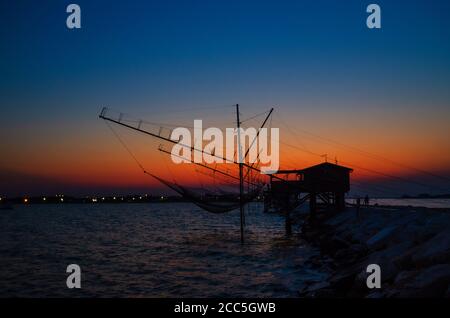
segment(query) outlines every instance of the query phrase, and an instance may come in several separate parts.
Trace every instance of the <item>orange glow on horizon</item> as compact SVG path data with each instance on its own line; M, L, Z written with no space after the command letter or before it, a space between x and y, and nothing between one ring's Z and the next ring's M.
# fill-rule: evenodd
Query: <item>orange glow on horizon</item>
M446 116L435 118L408 118L408 125L405 118L376 116L358 117L359 121L324 116L312 116L311 122L303 122L298 127L296 135L291 132L296 129L295 120L302 117L294 112L291 117L290 130L284 125L273 123L271 127L280 127L280 169L300 169L323 162L322 154L327 154L327 160L355 169L350 178L355 181L376 181L384 178L383 174L408 178L416 173L415 168L438 173L450 171L450 149L447 139L449 134ZM161 187L160 183L142 172L137 165L109 131L101 126L68 135L51 134L47 136L45 143L25 141L20 148L11 144L0 161L3 167L22 175L35 177L46 182L56 182L90 186ZM146 136L120 131L125 140L146 170L170 181L175 180L186 185L197 186L211 184L215 182L212 178L196 171L194 164L174 165L169 156L158 151L158 142ZM229 164L218 164L218 169L237 169ZM313 130L313 135L307 134Z

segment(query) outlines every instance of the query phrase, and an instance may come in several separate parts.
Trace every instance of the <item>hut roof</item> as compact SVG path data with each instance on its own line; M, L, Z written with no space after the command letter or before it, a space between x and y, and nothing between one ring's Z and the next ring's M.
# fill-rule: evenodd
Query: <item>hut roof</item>
M306 172L313 171L319 169L330 169L345 170L350 172L354 171L352 170L354 169L343 166L340 165L327 162L324 162L317 165L312 166L301 170L301 172Z
M298 173L296 174L307 172L311 172L316 170L325 169L331 169L344 170L350 172L354 171L352 170L354 169L343 166L327 162L324 162L313 166L302 169L290 170L279 170L274 174L291 174Z

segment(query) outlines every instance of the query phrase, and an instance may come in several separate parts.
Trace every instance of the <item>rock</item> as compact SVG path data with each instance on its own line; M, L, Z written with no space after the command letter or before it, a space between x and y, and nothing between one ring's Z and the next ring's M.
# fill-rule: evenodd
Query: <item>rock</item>
M370 254L359 264L359 269L358 273L355 278L354 284L352 289L356 290L360 292L368 292L366 281L369 274L367 272L367 266L371 264L376 264L380 266L381 272L381 281L383 286L388 282L393 282L400 270L400 269L396 264L392 262L392 258L396 255L405 251L410 247L412 243L408 242L404 242Z
M307 287L306 292L310 293L316 291L320 289L326 288L330 286L330 283L325 281L323 281L311 285Z
M422 227L422 232L424 236L431 237L438 233L442 231L448 230L448 213L441 213L434 211L429 212L431 213L425 213L426 216L425 221Z
M393 225L385 228L380 231L370 238L366 243L370 250L371 249L378 249L382 248L387 245L392 238L394 236L395 236L399 229L397 225Z
M367 246L363 244L357 243L356 243L352 245L351 248L354 252L360 255L365 254L367 254L368 250Z
M382 298L386 298L386 293L384 291L376 290L374 291L369 293L366 297L366 298L377 299Z
M395 286L404 286L404 285L409 283L413 278L419 274L419 271L417 270L412 270L410 271L403 271L398 274L395 278L394 283Z
M450 264L441 264L439 265L435 265L418 272L418 274L403 285L399 291L399 297L442 297L446 294L450 280Z
M393 263L397 266L402 269L413 269L415 268L414 264L412 260L412 256L415 252L417 249L417 247L413 247L408 250L393 259Z
M331 239L327 240L326 239L321 242L321 246L322 250L326 253L329 253L333 255L339 250L347 248L349 245L349 243L341 238L337 236L333 236Z
M311 294L311 297L324 298L329 298L336 297L335 291L332 289L328 288L324 288L316 291Z
M301 288L298 293L300 296L309 297L316 297L318 293L322 293L322 290L330 290L329 288L330 284L326 281L321 281L323 282L317 282Z
M444 231L437 234L427 241L423 242L419 245L410 249L402 254L394 258L393 262L398 266L405 269L413 269L425 267L438 264L450 264L450 233Z
M344 292L349 290L353 285L355 280L355 278L358 273L360 269L359 263L344 270L340 271L335 275L331 277L329 281L331 286L331 287L338 291Z
M334 257L336 260L341 265L348 263L346 262L350 262L354 261L355 257L355 255L353 255L350 249L340 249L342 250L338 250L334 255Z
M396 297L450 297L450 233L448 229L450 225L450 214L428 209L394 208L363 209L360 218L356 219L354 209L350 209L342 213L331 216L322 223L307 228L312 234L312 241L321 247L322 252L331 255L334 261L328 264L326 268L332 268L336 272L328 280L329 284L323 281L314 283L305 288L301 291L311 297L326 296L342 296L375 298ZM381 268L381 277L382 289L367 289L366 281L369 274L366 270L369 264L378 264Z
M334 256L334 257L339 263L341 265L352 263L354 263L361 259L365 254L366 256L367 249L366 247L360 244L353 244L347 248L341 249L336 252Z
M330 225L334 227L337 227L348 223L354 219L354 211L353 213L349 211L345 211L345 212L338 214L333 217L326 222L327 225Z
M428 266L436 264L450 264L450 231L443 231L432 238L426 242L420 245L415 251L411 258L414 263L419 267Z

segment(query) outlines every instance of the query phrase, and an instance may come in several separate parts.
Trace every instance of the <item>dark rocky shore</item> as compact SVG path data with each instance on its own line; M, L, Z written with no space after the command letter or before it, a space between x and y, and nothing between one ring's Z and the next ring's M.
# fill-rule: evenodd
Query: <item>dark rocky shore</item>
M354 207L339 213L323 213L312 220L309 216L304 218L301 233L302 237L311 243L319 246L322 252L321 259L312 260L317 267L330 272L328 279L318 282L311 282L299 291L301 297L361 297L376 298L395 297L399 298L414 297L450 297L450 210L404 207L368 207L360 209L359 218ZM369 289L366 284L366 278L371 274L366 272L368 264L378 264L381 268L381 288Z

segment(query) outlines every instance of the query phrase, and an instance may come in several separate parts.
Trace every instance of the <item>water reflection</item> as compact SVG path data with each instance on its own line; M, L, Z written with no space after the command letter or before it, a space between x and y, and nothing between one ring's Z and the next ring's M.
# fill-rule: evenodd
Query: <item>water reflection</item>
M284 221L280 216L261 213L262 209L254 208L247 216L246 244L241 245L239 238L239 213L216 215L201 211L192 205L180 203L167 204L78 205L39 205L21 206L0 215L0 224L2 228L0 235L0 296L25 296L44 297L48 296L147 297L293 297L304 280L316 279L322 275L307 266L305 260L312 255L317 254L316 250L295 238L288 240L284 237ZM80 264L82 271L82 290L68 290L65 285L66 276L65 269L69 263Z

